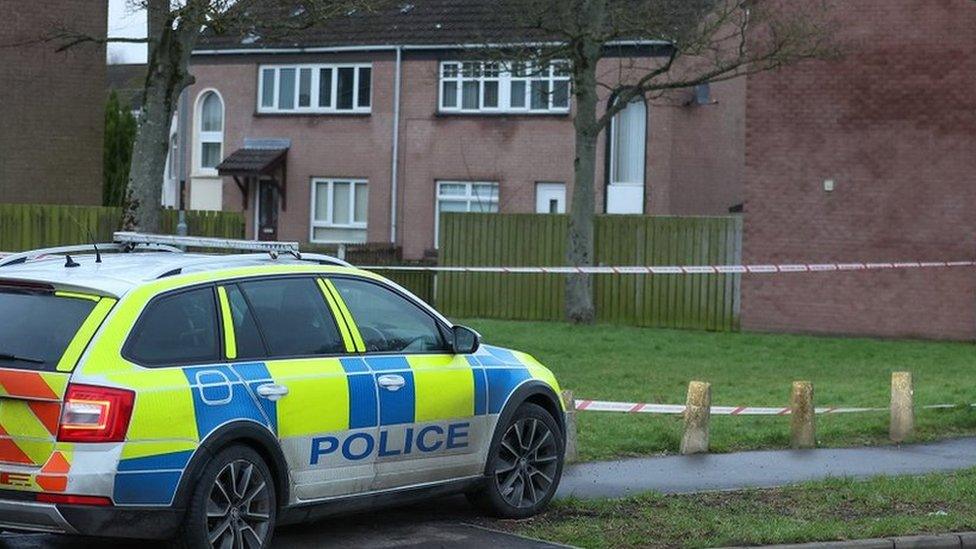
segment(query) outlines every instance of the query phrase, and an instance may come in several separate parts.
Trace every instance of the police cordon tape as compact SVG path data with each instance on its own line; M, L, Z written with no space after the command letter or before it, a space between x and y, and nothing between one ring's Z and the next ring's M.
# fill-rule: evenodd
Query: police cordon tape
M976 267L976 261L966 261L833 263L816 264L812 263L782 264L659 266L435 266L413 265L387 265L359 266L362 270L379 271L467 273L553 274L593 274L648 275L759 274L833 272L910 269ZM1 258L13 252L0 252Z
M736 274L814 273L819 272L854 271L972 267L976 266L976 261L938 261L930 262L833 263L813 264L775 264L727 265L655 266L450 266L390 265L362 266L363 270L384 271L466 273L554 274L566 274L673 275Z
M574 410L581 411L632 413L669 414L679 415L685 413L686 405L601 401L575 399L574 404ZM791 414L791 407L719 406L712 406L709 411L713 415L749 415L766 416L773 415L782 416ZM888 407L818 407L814 409L816 414L834 414L889 411ZM920 406L924 409L949 409L957 406L949 404L938 404L932 405Z

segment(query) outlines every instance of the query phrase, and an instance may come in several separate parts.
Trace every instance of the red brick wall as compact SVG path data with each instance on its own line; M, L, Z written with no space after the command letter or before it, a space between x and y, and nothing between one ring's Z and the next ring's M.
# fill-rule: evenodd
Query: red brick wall
M59 54L52 43L36 43L19 47L0 47L0 197L0 202L85 204L101 204L106 57L104 46L83 44ZM107 21L107 2L103 0L3 0L0 4L0 44L13 44L36 40L60 25L78 33L105 36Z
M311 177L355 177L369 180L368 240L377 243L389 242L391 151L395 57L386 52L279 56L211 56L195 58L192 71L198 81L188 92L191 106L205 89L217 89L224 99L226 111L225 155L242 146L245 138L291 138L288 165L288 210L279 216L279 239L304 241L309 239ZM572 195L574 132L571 115L479 115L438 113L438 59L430 53L408 53L403 56L398 183L397 241L407 258L421 258L434 247L436 180L498 181L500 212L534 212L536 182L565 182L568 201ZM651 214L723 214L742 200L744 81L719 84L713 89L717 104L697 107L685 106L682 97L657 100L649 103L645 211ZM259 63L332 62L341 61L373 62L373 98L370 116L330 115L255 115L257 71ZM596 172L596 209L603 212L605 139L600 137ZM240 191L229 178L224 181L223 209L241 209ZM611 77L620 76L622 63L618 58L601 61L601 71ZM601 112L610 96L604 89L601 98ZM249 227L254 213L247 212Z
M807 63L749 79L747 104L744 260L750 262L952 260L973 258L976 251L976 92L976 4L970 0L837 0L835 10L842 27L838 37L847 52L841 60ZM963 269L865 273L745 276L742 288L742 324L745 329L962 339L972 339L976 333L976 273ZM835 191L828 193L822 188L825 179L835 180Z

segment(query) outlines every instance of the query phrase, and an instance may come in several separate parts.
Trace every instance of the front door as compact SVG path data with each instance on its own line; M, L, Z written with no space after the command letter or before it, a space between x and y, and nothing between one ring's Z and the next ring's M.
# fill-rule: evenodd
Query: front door
M478 379L466 356L454 354L437 320L409 298L381 283L356 278L334 277L329 281L351 315L365 350L365 361L373 374L379 396L379 435L376 452L376 477L373 488L380 490L478 475L483 470L483 449L490 439L485 411L485 395L483 379Z
M265 241L273 241L278 239L279 192L277 186L273 181L267 180L259 180L258 185L258 210L257 214L258 226L258 240Z
M643 98L637 98L612 119L609 135L610 160L605 210L609 214L644 214L645 169L647 133L647 108Z

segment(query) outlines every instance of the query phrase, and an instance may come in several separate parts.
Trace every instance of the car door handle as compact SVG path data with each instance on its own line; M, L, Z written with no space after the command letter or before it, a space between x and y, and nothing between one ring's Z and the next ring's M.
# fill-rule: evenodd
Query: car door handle
M399 375L382 375L377 378L378 386L390 391L397 391L403 387L406 383L404 377Z
M275 384L264 384L257 387L256 392L261 397L272 401L276 401L288 395L289 391L286 386Z

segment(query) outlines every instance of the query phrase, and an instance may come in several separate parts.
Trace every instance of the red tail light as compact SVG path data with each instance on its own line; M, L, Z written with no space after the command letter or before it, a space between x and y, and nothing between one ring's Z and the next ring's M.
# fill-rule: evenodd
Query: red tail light
M120 442L124 441L130 420L135 397L134 392L121 389L75 384L69 384L64 401L58 435L58 440L64 442L92 443L97 442Z
M87 496L60 494L41 493L36 496L36 501L43 503L81 505L104 506L112 506L111 498L98 496Z

